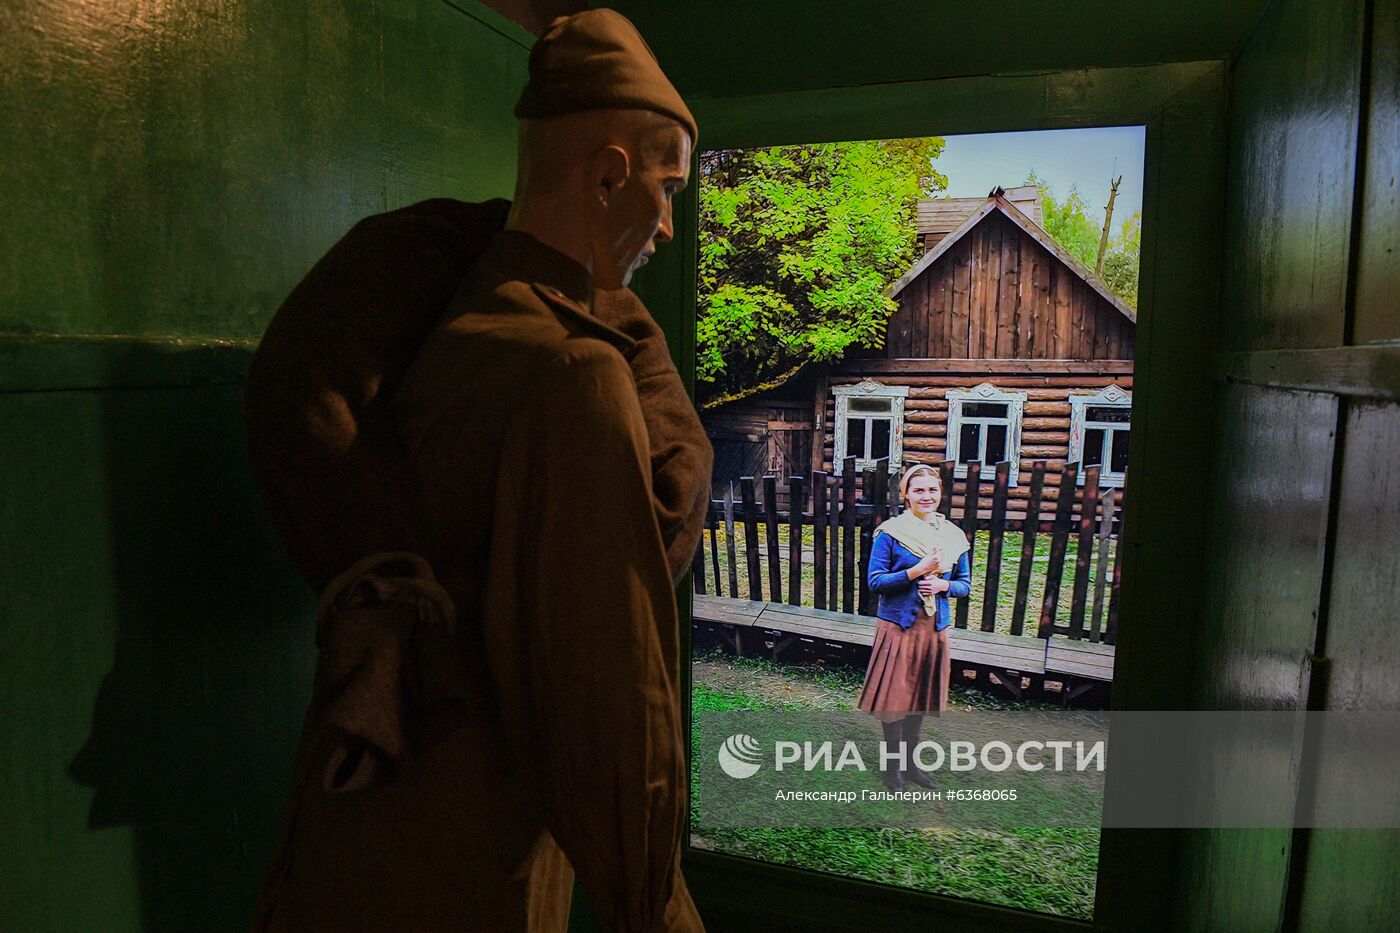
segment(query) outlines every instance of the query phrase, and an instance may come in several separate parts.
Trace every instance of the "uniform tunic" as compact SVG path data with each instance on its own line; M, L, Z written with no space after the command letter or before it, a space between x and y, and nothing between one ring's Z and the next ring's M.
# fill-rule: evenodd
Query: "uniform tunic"
M410 749L385 780L352 793L326 794L311 780L300 781L278 863L265 887L260 926L270 930L566 930L574 871L606 924L617 931L703 930L678 866L687 797L680 713L678 622L661 512L653 504L653 454L630 359L639 342L593 314L591 281L583 267L524 233L496 233L397 386L388 407L422 501L431 504L422 536L429 559L458 610L456 641L464 671L462 701L440 705L411 724ZM335 737L308 729L304 759L322 760Z

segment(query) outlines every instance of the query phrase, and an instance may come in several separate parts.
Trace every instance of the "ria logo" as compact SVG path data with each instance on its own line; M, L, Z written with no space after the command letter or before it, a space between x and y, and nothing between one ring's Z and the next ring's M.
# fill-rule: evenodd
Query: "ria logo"
M741 779L750 777L760 769L759 753L760 743L750 735L740 733L730 736L722 745L718 753L718 761L723 771L732 778Z

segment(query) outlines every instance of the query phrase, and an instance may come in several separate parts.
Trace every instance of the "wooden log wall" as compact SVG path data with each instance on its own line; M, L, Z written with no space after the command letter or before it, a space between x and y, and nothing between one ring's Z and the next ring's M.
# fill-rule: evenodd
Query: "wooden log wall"
M1007 519L1018 522L1026 517L1033 461L1046 460L1046 473L1040 511L1041 522L1053 522L1059 496L1060 478L1069 456L1070 410L1069 395L1092 393L1112 383L1129 392L1132 388L1131 366L1061 361L1061 373L995 372L999 361L985 361L989 372L967 372L966 361L900 361L900 363L925 363L932 372L882 371L870 361L843 368L860 370L856 372L831 372L828 386L851 385L870 379L889 385L909 386L904 416L903 467L919 462L938 464L945 459L947 444L948 404L946 393L950 388L966 389L988 381L999 388L1026 392L1027 398L1023 413L1018 479L1008 490ZM835 397L828 388L821 421L820 464L814 459L816 469L833 472ZM982 502L978 518L990 518L990 503ZM1095 367L1120 370L1112 373L1094 371ZM963 503L959 495L952 503L960 510ZM941 366L958 372L936 372Z

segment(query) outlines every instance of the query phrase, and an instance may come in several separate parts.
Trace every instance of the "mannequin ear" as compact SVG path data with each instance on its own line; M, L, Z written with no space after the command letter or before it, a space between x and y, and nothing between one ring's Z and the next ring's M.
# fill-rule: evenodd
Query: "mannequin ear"
M630 158L625 149L616 145L609 145L600 150L594 158L593 171L593 182L599 197L606 204L608 198L619 188L625 184L631 174Z

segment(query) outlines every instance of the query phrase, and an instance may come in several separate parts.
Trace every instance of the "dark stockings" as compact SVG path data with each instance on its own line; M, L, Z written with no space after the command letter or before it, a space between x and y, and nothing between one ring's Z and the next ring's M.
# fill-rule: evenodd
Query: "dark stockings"
M906 767L901 771L896 760L881 766L882 779L885 785L892 790L902 790L906 780L921 787L930 788L936 786L931 777L916 765L913 759L914 747L919 740L923 714L915 713L893 723L881 722L886 748L893 750L898 748L899 743L904 742Z
M930 788L934 786L934 782L928 774L918 767L914 760L914 747L918 743L923 714L913 714L904 718L898 725L902 726L902 738L905 744L907 766L904 771L903 778L921 787Z
M882 759L881 770L882 780L886 787L895 791L902 790L904 785L904 779L896 759L886 764ZM892 723L886 722L881 722L886 750L895 750L902 739L902 727L904 720L900 720Z

